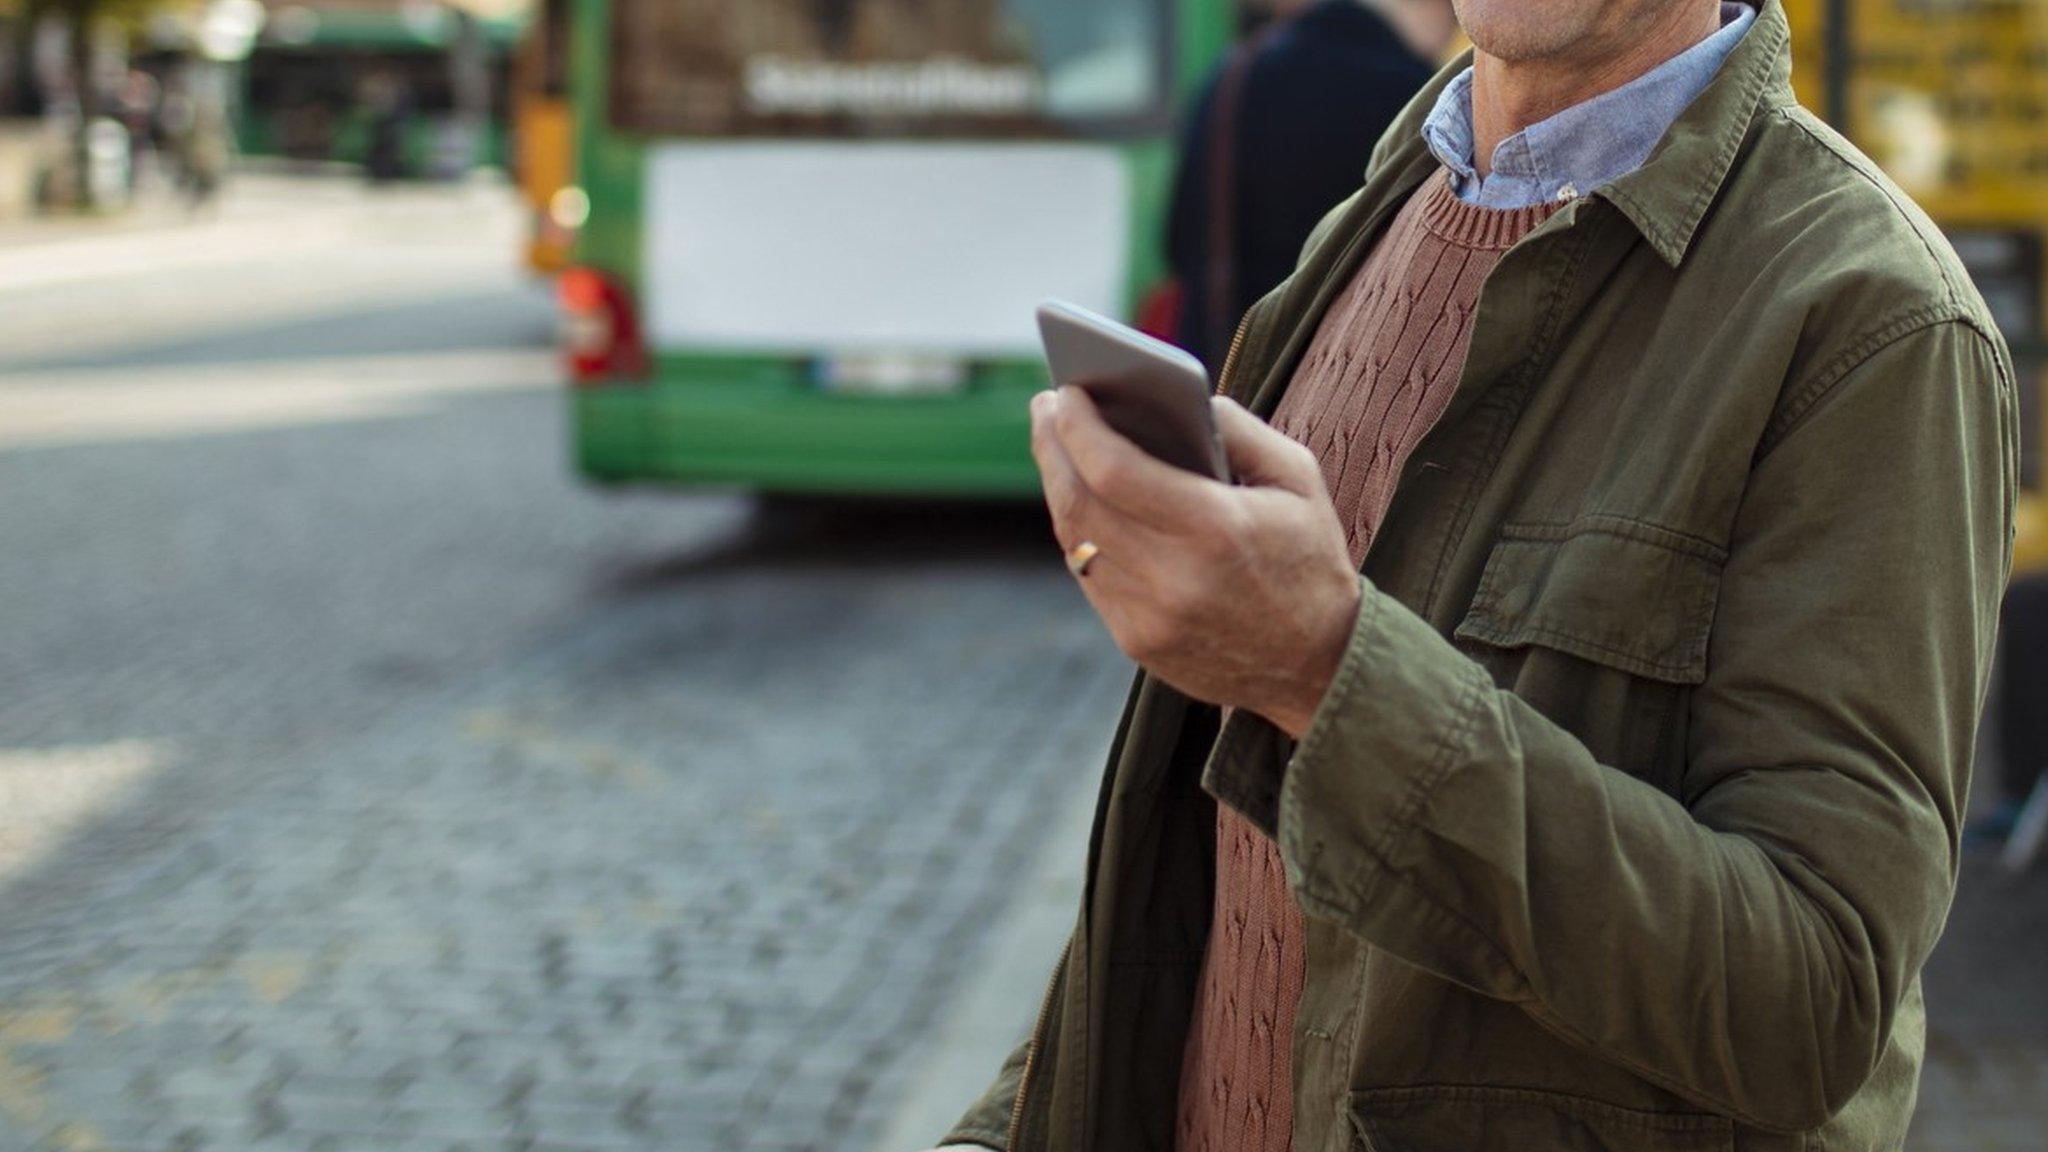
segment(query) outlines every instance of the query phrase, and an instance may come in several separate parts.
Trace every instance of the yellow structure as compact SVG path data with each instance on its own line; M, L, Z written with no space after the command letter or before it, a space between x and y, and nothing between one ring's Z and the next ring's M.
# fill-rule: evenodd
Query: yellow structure
M542 0L532 11L528 27L515 59L512 102L515 169L520 190L529 210L527 264L536 272L550 276L567 268L572 258L575 235L587 213L587 201L574 186L574 116L568 92L569 24L568 0Z

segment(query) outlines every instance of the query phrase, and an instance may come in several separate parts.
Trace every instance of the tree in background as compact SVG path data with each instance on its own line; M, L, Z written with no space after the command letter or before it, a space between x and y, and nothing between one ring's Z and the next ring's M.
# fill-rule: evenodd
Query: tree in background
M0 116L37 115L41 109L40 93L34 81L35 28L44 8L43 0L0 0L0 49L6 53L4 63L0 63Z
M93 189L86 176L91 160L90 139L94 124L102 112L102 93L95 74L96 52L102 31L114 27L133 33L152 12L192 8L197 5L189 0L11 0L22 16L24 62L33 51L33 29L46 18L60 20L68 32L70 94L75 106L75 121L72 125L71 179L66 183L70 194L65 200L76 207L92 207ZM42 103L47 104L51 93L42 93Z

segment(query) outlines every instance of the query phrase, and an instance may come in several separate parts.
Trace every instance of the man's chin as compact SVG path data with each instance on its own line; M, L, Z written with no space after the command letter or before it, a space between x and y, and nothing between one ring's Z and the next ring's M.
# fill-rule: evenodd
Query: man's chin
M1479 53L1507 63L1519 65L1571 60L1580 41L1575 37L1558 37L1555 27L1493 27L1481 32L1467 27L1467 35ZM1518 25L1526 22L1520 19L1503 23Z
M1465 33L1479 52L1506 62L1518 64L1567 59L1584 52L1586 39L1591 30L1585 3L1556 4L1537 0L1458 0L1455 6Z

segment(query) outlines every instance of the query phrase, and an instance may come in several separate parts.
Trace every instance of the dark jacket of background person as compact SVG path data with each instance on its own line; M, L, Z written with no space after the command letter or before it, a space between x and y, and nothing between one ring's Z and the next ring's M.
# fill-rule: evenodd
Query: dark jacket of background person
M2005 651L1995 690L2002 772L1999 779L2002 800L2014 806L2028 799L2048 765L2048 708L2040 698L2043 684L2048 684L2048 576L2035 575L2016 580L2008 592L2002 616L2002 634Z
M1216 804L1225 803L1277 840L1309 937L1294 1036L1294 1146L1504 1152L1598 1148L1669 1152L1892 1152L1904 1146L1929 1030L1920 976L1953 899L1962 814L2012 551L2020 421L2010 354L1960 261L1930 221L1867 159L1795 103L1786 11L1766 0L1754 26L1646 166L1569 203L1506 255L1488 282L1458 393L1416 454L1363 568L1356 628L1326 698L1299 744L1250 711L1221 712L1142 675L1112 745L1073 934L1032 1035L948 1139L1017 1152L1170 1148L1188 1023L1212 926ZM1394 126L1358 195L1329 217L1286 286L1253 308L1225 391L1261 415L1275 411L1318 324L1389 221L1439 167L1418 132L1449 73Z
M1406 104L1433 74L1434 64L1415 55L1387 22L1356 0L1323 0L1296 15L1279 20L1256 40L1237 119L1234 230L1237 272L1226 314L1231 324L1291 272L1312 229L1329 209L1357 190L1374 145ZM1212 225L1218 82L1230 66L1227 61L1209 81L1187 126L1169 225L1168 258L1185 291L1177 340L1217 372L1230 334L1214 337L1207 330L1213 312Z

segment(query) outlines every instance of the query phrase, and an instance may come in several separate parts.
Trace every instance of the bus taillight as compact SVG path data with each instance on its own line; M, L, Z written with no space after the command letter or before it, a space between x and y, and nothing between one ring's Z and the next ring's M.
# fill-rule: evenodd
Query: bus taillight
M616 280L594 269L578 267L565 271L558 280L558 297L563 313L562 341L572 385L581 386L644 378L648 373L648 359L636 310L627 289Z
M1167 280L1157 285L1147 292L1140 301L1134 319L1136 328L1148 335L1170 342L1177 340L1185 297L1181 284L1176 280Z

